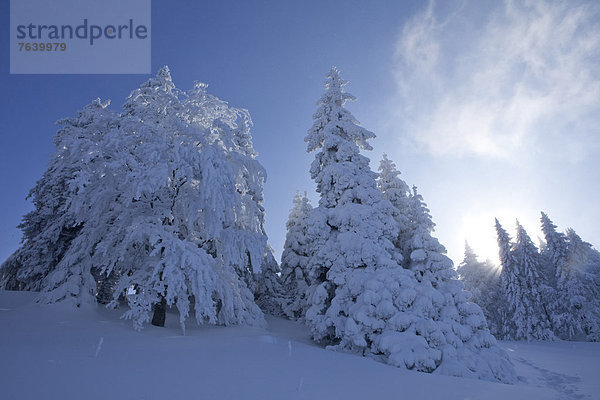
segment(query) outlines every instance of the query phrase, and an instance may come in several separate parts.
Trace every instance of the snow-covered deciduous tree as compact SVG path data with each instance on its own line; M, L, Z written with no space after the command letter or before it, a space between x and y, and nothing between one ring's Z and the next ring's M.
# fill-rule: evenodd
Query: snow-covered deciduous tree
M453 270L451 261L444 255L445 249L430 234L433 224L420 195L413 191L408 212L411 237L408 268L403 268L402 247L399 242L400 225L394 217L398 212L377 187L374 174L369 168L368 159L360 154L360 149L369 150L368 140L375 135L360 126L343 104L354 97L342 89L346 83L334 67L327 76L326 91L318 103L318 109L313 117L315 121L306 138L309 151L317 151L310 170L320 196L319 206L312 211L308 223L308 231L312 241L308 267L311 282L309 304L306 319L315 339L334 348L361 353L404 368L513 383L516 376L505 352L499 348L488 329L481 308L467 301L467 295Z
M246 111L233 109L205 92L205 85L196 85L182 103L172 82L167 68L132 93L124 106L123 129L130 143L127 147L132 154L120 194L130 211L125 213L133 219L127 226L136 226L135 232L120 232L108 236L107 248L119 248L122 254L106 263L108 273L115 264L125 272L119 282L120 290L135 286L137 293L129 297L131 310L126 316L132 317L137 324L148 319L151 306L165 299L167 305L178 306L182 327L190 309L190 299L195 300L194 309L197 322L224 324L261 322L262 314L254 302L254 273L259 273L266 251L266 237L262 224L262 188L265 172L256 161L249 134L250 121Z
M287 317L293 319L303 319L308 307L307 303L308 289L311 283L308 273L308 262L311 251L311 241L308 235L307 225L310 214L313 209L307 196L306 192L302 196L298 191L293 200L293 207L290 211L289 217L286 226L287 230L286 239L281 259L282 279L284 291L286 295L283 307L284 312Z
M159 325L165 306L178 307L182 329L192 308L198 322L215 324L262 323L263 314L254 302L255 281L263 263L272 259L263 225L262 186L266 175L253 150L250 132L251 120L247 111L234 108L206 92L206 85L198 84L187 94L175 88L167 66L129 95L120 115L104 117L104 105L96 104L84 111L92 115L70 124L71 143L64 144L59 131L56 158L72 157L64 163L74 170L56 173L56 167L47 170L48 182L66 181L55 190L63 190L65 205L52 205L53 198L43 199L39 207L64 209L69 222L77 231L54 269L42 268L48 276L42 278L43 300L51 302L71 298L80 301L95 294L104 301L111 290L114 300L123 295L131 307L123 316L133 319L135 328L141 328L154 309Z
M458 265L457 270L460 279L463 283L465 289L471 293L469 300L477 304L481 307L488 324L491 333L498 337L502 337L502 315L500 311L502 306L500 276L500 270L493 265L489 260L483 262L478 260L477 256L469 245L465 242L465 255L463 261Z

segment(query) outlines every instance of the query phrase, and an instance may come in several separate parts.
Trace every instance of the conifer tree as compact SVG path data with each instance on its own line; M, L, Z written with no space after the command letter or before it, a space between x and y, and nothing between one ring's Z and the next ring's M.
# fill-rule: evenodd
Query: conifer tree
M549 340L553 338L551 322L547 310L547 302L543 295L545 283L541 272L542 268L538 251L523 227L517 222L517 236L511 255L514 262L514 270L508 272L516 274L513 279L514 287L507 294L508 305L512 313L512 319L515 325L515 330L511 335L514 340Z
M457 278L452 262L446 255L446 250L432 234L435 226L426 204L421 196L418 192L416 186L413 186L412 193L409 199L409 227L410 237L405 246L406 253L409 257L408 267L413 271L418 281L427 280L436 288L439 282L455 279Z
M564 267L557 279L557 290L563 303L564 312L558 316L558 320L564 330L558 331L569 339L583 339L591 341L600 341L600 288L597 284L593 272L598 266L598 259L597 254L590 244L583 241L573 229L567 229L568 248L567 250L568 256Z
M466 290L472 294L469 300L477 304L481 307L488 324L491 333L498 337L502 337L501 325L502 325L500 309L501 307L501 290L499 270L488 261L482 262L478 260L477 256L468 243L465 243L465 255L463 261L458 265L457 270Z
M385 197L394 207L394 217L398 226L399 232L398 238L395 242L396 247L400 249L404 252L408 250L404 246L409 242L411 237L410 226L410 217L409 213L410 207L410 198L411 192L408 185L399 177L400 173L397 169L393 161L389 160L386 154L384 154L379 167L380 172L377 181L378 187ZM403 265L406 266L408 259L404 257Z
M546 214L542 212L541 219L542 231L544 235L546 243L542 253L545 257L546 261L549 265L547 269L549 272L548 277L554 289L552 295L546 296L549 300L548 309L556 334L563 339L567 339L581 332L580 315L575 316L572 313L578 314L578 310L570 305L570 299L565 286L565 278L569 276L568 259L569 258L567 237L563 233L555 231L557 228Z
M68 300L79 306L84 302L92 302L97 289L94 276L98 277L97 269L89 262L89 255L79 258L72 258L70 248L81 246L79 235L85 221L81 216L82 209L76 204L82 190L90 181L90 176L84 172L92 165L105 162L101 150L101 143L116 124L116 118L107 108L110 102L101 103L99 98L88 105L74 118L70 118L59 121L61 127L54 139L56 153L52 156L48 169L30 192L29 196L33 199L35 209L24 216L20 227L23 232L23 245L0 266L1 287L11 290L46 290L49 301ZM59 290L54 290L56 286L60 286Z
M311 245L307 226L312 207L305 191L304 196L297 192L293 200L293 207L290 211L289 217L286 225L287 233L281 260L282 276L283 287L286 294L286 298L283 309L286 316L292 319L303 319L307 309L307 303L308 289L311 283L307 269Z
M282 285L281 270L274 257L272 248L267 246L261 268L260 272L256 276L255 302L260 307L262 311L270 315L279 316L284 316L283 308L285 292Z
M373 133L360 126L354 117L344 106L347 100L355 100L353 96L342 89L347 82L341 78L337 69L332 68L327 75L326 91L318 102L318 108L313 117L314 122L305 139L309 152L316 151L315 158L311 166L311 177L315 180L320 197L318 210L312 214L309 229L314 231L315 240L308 266L313 292L306 318L315 339L329 345L364 348L368 346L364 330L371 327L358 328L356 320L349 317L351 307L360 292L365 273L380 267L393 267L401 261L401 255L393 244L398 232L395 222L391 216L393 211L391 204L385 200L376 186L375 175L370 169L368 158L360 154L359 149L371 150L368 140L374 137Z
M502 296L504 299L503 305L500 309L501 315L501 339L509 339L513 338L516 331L516 326L513 317L515 310L521 296L517 269L512 254L512 247L511 238L501 225L496 217L495 225L499 250L499 258L502 266L500 277Z
M317 152L311 167L311 176L316 182L320 197L319 206L311 212L308 229L313 242L308 264L311 282L309 304L306 319L315 339L334 348L348 350L377 358L395 366L422 371L508 382L513 382L516 376L506 354L498 346L487 328L481 309L468 301L442 245L429 235L432 224L421 198L415 191L411 213L413 218L411 234L415 234L411 254L412 269L403 268L401 250L397 245L399 230L394 208L377 187L374 173L369 169L368 159L360 154L360 149L370 150L368 142L374 135L359 126L354 118L344 107L344 103L354 97L343 90L345 83L333 67L327 76L326 91L319 101L314 123L307 136L308 150Z
M555 231L557 228L546 214L542 212L541 217L542 232L543 232L545 240L545 246L542 252L547 257L550 264L549 273L547 277L552 286L556 286L557 279L561 274L566 265L566 261L568 256L567 243L566 237L563 233Z

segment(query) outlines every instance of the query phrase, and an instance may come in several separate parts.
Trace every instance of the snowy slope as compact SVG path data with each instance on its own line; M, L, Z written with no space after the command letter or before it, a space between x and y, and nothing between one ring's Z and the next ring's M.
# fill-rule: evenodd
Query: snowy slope
M600 343L542 342L501 342L508 349L522 381L519 385L510 385L406 371L354 355L327 351L312 343L305 328L299 324L269 317L267 328L233 327L188 327L187 336L181 336L175 313L167 315L167 328L148 327L140 333L133 331L130 321L119 320L120 311L110 311L102 308L76 309L66 305L34 305L35 294L23 292L0 292L0 398L5 399L342 399L529 399L600 398Z

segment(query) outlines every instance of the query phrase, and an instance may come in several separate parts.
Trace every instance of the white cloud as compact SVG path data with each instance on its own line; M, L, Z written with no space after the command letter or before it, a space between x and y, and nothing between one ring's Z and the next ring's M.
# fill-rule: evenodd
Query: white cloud
M397 42L395 75L398 81L400 100L395 103L395 119L404 121L404 128L414 142L435 155L468 155L510 157L540 146L561 154L572 161L582 157L591 149L599 147L600 121L600 49L600 7L596 2L552 1L507 1L492 10L482 10L479 3L465 3L448 16L437 16L435 2L430 2L426 9L406 23Z

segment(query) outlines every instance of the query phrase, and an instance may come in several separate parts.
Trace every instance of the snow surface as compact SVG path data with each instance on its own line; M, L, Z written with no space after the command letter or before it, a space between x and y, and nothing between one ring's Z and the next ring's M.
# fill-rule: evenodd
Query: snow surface
M325 350L311 341L308 329L298 323L276 318L267 318L268 327L200 327L189 324L186 336L182 336L176 311L168 312L166 328L148 326L141 332L133 331L130 323L119 318L123 311L92 307L77 309L68 304L43 305L34 303L37 293L0 291L0 398L5 399L187 399L425 399L600 399L600 343L562 342L523 342L501 341L500 345L508 351L520 377L520 384L510 385L403 370L356 355Z

